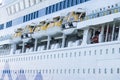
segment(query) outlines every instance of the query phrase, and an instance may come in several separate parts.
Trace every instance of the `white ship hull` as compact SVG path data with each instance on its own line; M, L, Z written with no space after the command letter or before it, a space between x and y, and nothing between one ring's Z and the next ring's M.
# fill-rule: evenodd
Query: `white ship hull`
M22 79L20 78L26 78L25 80L119 80L120 78L119 74L120 68L120 48L120 42L112 42L104 44L104 43L93 45L84 46L78 47L70 48L55 50L44 51L42 52L29 53L25 55L24 53L20 55L12 56L13 55L0 58L1 64L1 71L0 76L5 75L1 78L4 80L24 80ZM2 69L7 71L10 70L10 74L6 72L3 73ZM38 73L40 73L39 76L42 79L38 78L40 79L35 78ZM18 78L18 79L15 78L19 77ZM21 74L20 72L21 69ZM22 71L23 69L23 73ZM19 75L21 76L18 76Z

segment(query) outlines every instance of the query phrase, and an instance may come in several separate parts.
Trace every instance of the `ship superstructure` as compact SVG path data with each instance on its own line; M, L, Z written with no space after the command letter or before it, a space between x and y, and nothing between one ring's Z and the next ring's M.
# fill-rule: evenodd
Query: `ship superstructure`
M105 1L97 0L54 0L50 1L46 0L19 0L8 2L10 0L5 0L3 4L0 8L1 12L0 13L0 42L0 79L3 80L119 80L120 78L120 49L120 0L103 0Z

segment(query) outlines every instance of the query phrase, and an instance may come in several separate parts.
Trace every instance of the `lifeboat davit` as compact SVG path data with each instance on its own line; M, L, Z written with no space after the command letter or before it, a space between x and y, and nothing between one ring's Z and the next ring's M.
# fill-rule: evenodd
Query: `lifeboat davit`
M47 28L48 23L44 21L39 23L41 24L39 25L35 28L33 35L32 33L32 37L34 38L41 38L45 36L47 36L46 30Z
M83 12L79 12L75 11L77 12L74 11L69 13L68 13L66 17L63 18L63 24L62 22L63 27L62 25L63 29L63 33L66 35L73 34L77 32L77 23L82 19L80 18L84 17L85 13Z
M50 36L56 35L60 33L62 33L62 17L58 16L58 17L53 18L53 21L50 21L48 26L47 27L47 35Z
M32 37L32 35L34 27L35 26L27 25L24 29L21 36L23 42L28 42Z
M15 32L15 33L12 38L12 43L17 43L21 41L22 41L21 37L23 29L22 28L18 28Z

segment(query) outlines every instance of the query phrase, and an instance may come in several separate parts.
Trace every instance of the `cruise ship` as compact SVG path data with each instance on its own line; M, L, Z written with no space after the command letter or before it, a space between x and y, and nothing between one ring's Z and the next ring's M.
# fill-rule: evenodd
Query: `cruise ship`
M0 80L120 80L120 0L50 0L3 0L0 6Z

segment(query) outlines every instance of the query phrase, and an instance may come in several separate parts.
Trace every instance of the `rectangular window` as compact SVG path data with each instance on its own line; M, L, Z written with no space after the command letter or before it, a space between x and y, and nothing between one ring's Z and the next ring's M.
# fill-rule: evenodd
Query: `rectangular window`
M49 6L49 15L51 12L51 6Z
M70 0L66 0L66 7L69 7Z
M38 18L39 12L40 11L36 11L36 18Z
M73 6L74 5L74 1L72 0L71 1L70 5Z
M58 3L58 12L60 9L60 3Z
M54 12L56 12L56 4L54 4Z
M60 11L61 10L63 9L62 2L59 3L60 7Z
M0 30L4 28L4 24L1 24L0 26Z
M49 14L52 13L52 8L53 7L49 6Z
M36 17L36 12L34 12L34 20Z
M63 9L65 9L66 8L65 3L65 1L63 1Z
M54 10L55 6L56 5L52 5L52 12L55 12L55 8Z
M28 14L28 20L29 22L31 18L31 14Z
M48 13L49 9L47 6L46 10L46 14L49 14L49 11Z
M10 21L6 23L6 28L13 26L12 25L12 21Z
M23 22L27 21L26 20L25 16L23 16Z
M31 21L33 19L34 15L35 14L31 13Z
M26 20L25 22L28 21L28 15L25 16Z
M58 2L56 5L56 11L58 11Z

